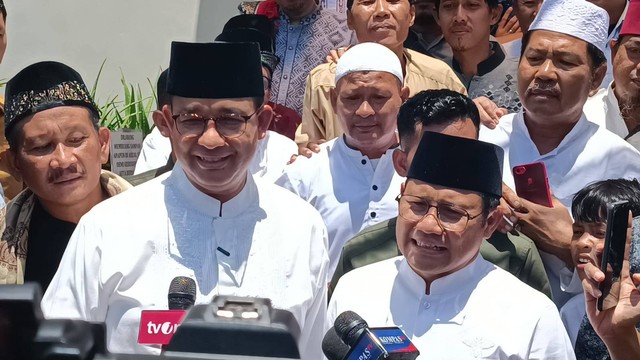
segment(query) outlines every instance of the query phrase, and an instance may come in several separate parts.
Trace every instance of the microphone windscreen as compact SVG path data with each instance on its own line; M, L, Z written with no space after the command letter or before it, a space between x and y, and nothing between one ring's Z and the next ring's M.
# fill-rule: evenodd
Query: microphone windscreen
M334 326L328 330L323 339L322 344L322 349L324 354L328 360L341 360L345 358L348 353L350 349L340 338L336 332Z
M368 326L365 320L356 313L352 311L345 311L337 317L334 323L334 327L337 334L342 339L344 343L350 346L354 346L356 344L359 337Z
M168 304L170 310L186 310L195 304L196 294L196 284L194 280L188 277L178 276L173 279L170 285L168 295Z

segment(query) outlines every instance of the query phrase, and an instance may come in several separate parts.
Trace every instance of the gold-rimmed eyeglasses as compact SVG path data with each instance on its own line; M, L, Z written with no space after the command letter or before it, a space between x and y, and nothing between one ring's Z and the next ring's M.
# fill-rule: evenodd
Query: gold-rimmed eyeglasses
M482 213L472 216L465 210L454 205L434 203L413 195L399 195L396 199L398 202L399 214L403 219L416 224L426 217L432 207L436 209L436 219L439 225L442 229L450 231L461 232L465 230L469 221L479 217Z
M198 114L192 113L186 113L171 115L175 122L176 128L179 133L184 136L199 136L203 134L209 121L213 121L216 131L222 136L226 138L234 138L242 135L246 128L246 124L253 116L259 112L262 107L258 107L251 115L244 115L231 113L208 117L204 117Z

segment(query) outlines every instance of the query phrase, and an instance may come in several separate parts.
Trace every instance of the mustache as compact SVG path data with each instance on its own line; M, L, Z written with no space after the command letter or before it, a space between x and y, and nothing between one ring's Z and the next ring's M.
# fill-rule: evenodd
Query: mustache
M47 179L51 184L65 177L78 174L79 175L84 175L84 173L78 169L78 164L72 164L65 168L60 168L50 169L47 175Z
M535 82L529 86L526 90L526 95L541 95L560 96L560 90L556 83L547 83Z

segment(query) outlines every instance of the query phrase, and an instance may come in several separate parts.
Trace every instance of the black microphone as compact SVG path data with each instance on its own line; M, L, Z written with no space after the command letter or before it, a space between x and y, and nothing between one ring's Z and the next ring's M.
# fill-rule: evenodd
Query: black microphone
M337 333L334 327L333 327L328 330L323 339L322 344L322 349L324 354L328 360L341 360L345 358L348 353L350 349L340 338Z
M194 280L188 277L178 276L173 279L170 285L168 293L168 304L169 310L187 310L195 304L196 294L196 284Z
M342 359L349 360L375 360L379 359L400 360L414 360L421 354L411 342L403 331L397 327L388 327L369 329L368 324L357 313L350 311L346 311L339 315L334 322L334 330L343 342L351 347L350 352Z

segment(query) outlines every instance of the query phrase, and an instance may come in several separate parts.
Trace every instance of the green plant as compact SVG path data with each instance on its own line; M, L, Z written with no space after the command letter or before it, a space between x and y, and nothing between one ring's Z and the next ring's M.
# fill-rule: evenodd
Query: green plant
M142 131L144 136L150 133L151 129L148 120L148 116L155 102L156 92L155 88L148 78L147 81L153 95L144 97L139 84L135 85L127 82L121 69L121 81L123 92L123 97L121 101L118 94L108 99L104 104L98 106L101 113L101 119L102 125L112 130L123 129L132 129ZM99 80L106 61L106 58L101 66L91 91L92 98L96 101L96 92Z

